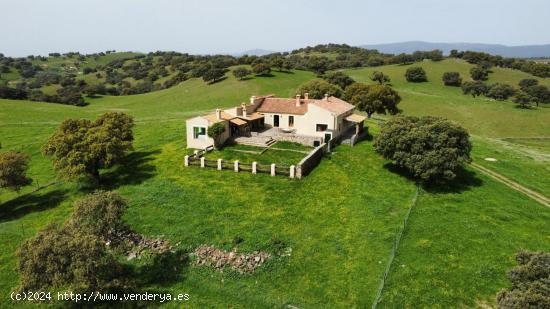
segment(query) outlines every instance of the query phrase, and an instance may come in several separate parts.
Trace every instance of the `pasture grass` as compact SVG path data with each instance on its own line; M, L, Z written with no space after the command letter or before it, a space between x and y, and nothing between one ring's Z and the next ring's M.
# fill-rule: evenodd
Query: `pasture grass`
M142 288L190 294L189 307L280 307L291 305L303 308L363 308L371 305L393 244L396 231L415 192L415 183L374 153L372 140L361 142L356 147L340 146L303 180L183 167L185 148L185 119L218 108L224 108L248 101L248 96L271 93L291 98L300 84L315 77L311 72L295 71L289 73L273 72L274 77L255 77L239 82L230 75L222 82L206 85L200 80L192 79L170 89L142 95L88 99L90 105L81 107L35 102L0 100L0 136L3 150L21 150L31 156L29 174L36 182L19 193L0 191L0 307L17 306L6 297L17 284L15 250L20 243L51 222L61 223L71 214L72 202L89 191L77 184L57 181L50 159L40 155L41 147L63 119L74 117L92 119L107 111L123 111L135 117L135 149L122 164L102 173L104 189L118 190L130 203L125 219L138 232L151 236L162 236L177 245L178 250L188 251L203 243L226 249L234 248L236 239L244 239L236 247L241 252L263 250L274 254L274 259L252 275L239 275L230 271L219 272L182 262L177 271L166 272L170 265L158 264L146 258L132 262L137 268L148 267L168 278L147 281ZM495 292L508 285L504 271L513 265L513 255L521 249L550 251L549 210L491 179L467 169L451 187L424 189L412 214L382 297L382 307L474 307L479 300L494 303ZM548 191L547 176L543 174L549 163L526 160L536 152L547 155L545 147L505 142L516 147L512 150L494 138L540 136L547 134L550 122L547 107L526 111L515 109L512 102L496 102L463 96L459 89L441 86L437 76L446 71L468 72L470 65L459 61L446 60L438 63L422 62L431 82L422 84L409 84L401 80L407 66L390 66L375 68L389 74L395 87L403 96L402 108L405 114L443 116L460 122L474 134L474 160L479 163L484 156L497 157L502 166L492 166L495 170L525 185ZM491 80L519 80L525 73L494 69ZM374 68L347 71L362 82ZM368 122L369 132L375 136L380 130L374 118ZM290 256L278 256L280 246L292 249Z

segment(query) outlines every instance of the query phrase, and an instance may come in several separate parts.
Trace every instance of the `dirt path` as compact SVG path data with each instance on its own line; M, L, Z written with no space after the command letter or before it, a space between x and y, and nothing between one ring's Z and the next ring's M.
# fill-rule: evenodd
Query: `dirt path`
M500 182L515 190L520 192L526 195L532 199L544 205L545 206L550 208L550 199L543 195L539 193L525 187L517 183L502 175L495 172L476 163L471 162L471 166L483 173Z

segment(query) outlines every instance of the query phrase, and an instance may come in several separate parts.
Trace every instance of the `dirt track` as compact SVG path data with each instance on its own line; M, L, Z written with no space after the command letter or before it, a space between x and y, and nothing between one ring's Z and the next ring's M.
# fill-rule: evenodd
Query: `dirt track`
M471 162L471 166L483 173L500 182L515 190L520 192L526 195L532 199L544 205L545 206L550 208L550 199L543 195L539 193L525 187L515 182L504 176L482 166L476 163Z

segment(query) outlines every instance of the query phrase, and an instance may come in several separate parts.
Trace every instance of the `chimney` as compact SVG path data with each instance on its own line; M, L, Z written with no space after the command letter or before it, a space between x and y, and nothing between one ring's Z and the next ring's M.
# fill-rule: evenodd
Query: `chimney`
M324 100L328 102L329 100L329 96L327 92L324 97Z
M242 111L242 115L245 119L247 116L247 111L245 103L243 103L241 105Z
M251 96L250 99L250 104L254 105L255 104L256 96Z
M296 107L299 107L300 105L300 96L301 98L300 94L297 94L296 97Z
M309 93L306 92L305 95L305 100L308 100L309 98Z
M216 118L217 120L221 120L221 109L216 109Z

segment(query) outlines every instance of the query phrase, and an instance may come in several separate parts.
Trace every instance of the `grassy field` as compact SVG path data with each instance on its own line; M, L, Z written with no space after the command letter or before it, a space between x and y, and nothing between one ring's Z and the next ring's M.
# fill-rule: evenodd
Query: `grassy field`
M30 174L36 183L19 194L0 191L0 307L14 306L7 297L17 283L14 252L19 243L50 222L63 222L71 212L72 202L87 191L75 184L57 181L49 159L40 155L40 148L59 122L68 117L93 118L106 111L123 111L136 117L135 150L121 166L103 172L105 188L118 190L131 204L125 219L136 231L152 236L161 235L185 251L204 243L231 250L235 239L243 238L237 249L243 252L262 250L273 252L278 244L292 250L290 256L278 256L253 275L239 275L232 272L221 273L182 262L177 271L163 281L153 280L144 283L143 289L191 294L190 307L259 307L342 308L371 306L390 253L396 232L415 193L415 184L374 153L371 139L354 147L340 146L309 175L300 181L260 174L221 172L209 169L184 168L182 163L185 153L185 119L201 113L246 102L250 95L273 93L279 96L293 96L298 85L316 76L308 72L296 71L237 82L232 76L211 86L194 79L167 90L142 95L91 99L88 107L77 107L35 102L0 100L0 136L3 150L21 150L31 155ZM423 190L412 213L382 296L381 307L404 307L475 307L478 302L494 303L494 294L507 284L504 271L514 264L513 256L519 249L550 250L550 210L493 180L468 169L460 173L460 179L449 187ZM436 75L444 71L467 71L469 64L458 62L423 63L432 83L410 85L399 80L407 66L392 66L377 68L392 76L392 82L403 97L402 108L406 114L434 114L457 120L474 133L474 160L481 164L494 164L481 159L490 156L499 159L491 168L525 185L548 192L547 149L543 143L522 144L497 138L546 135L550 127L548 108L525 111L515 109L512 102L496 102L463 96L458 89L443 87ZM520 80L524 73L495 70L491 80ZM356 80L366 80L370 68L348 71ZM146 259L133 262L138 269L149 267L155 262ZM303 150L291 144L276 143L277 148ZM375 122L368 122L370 132L376 136L378 128ZM167 271L163 264L158 271Z

